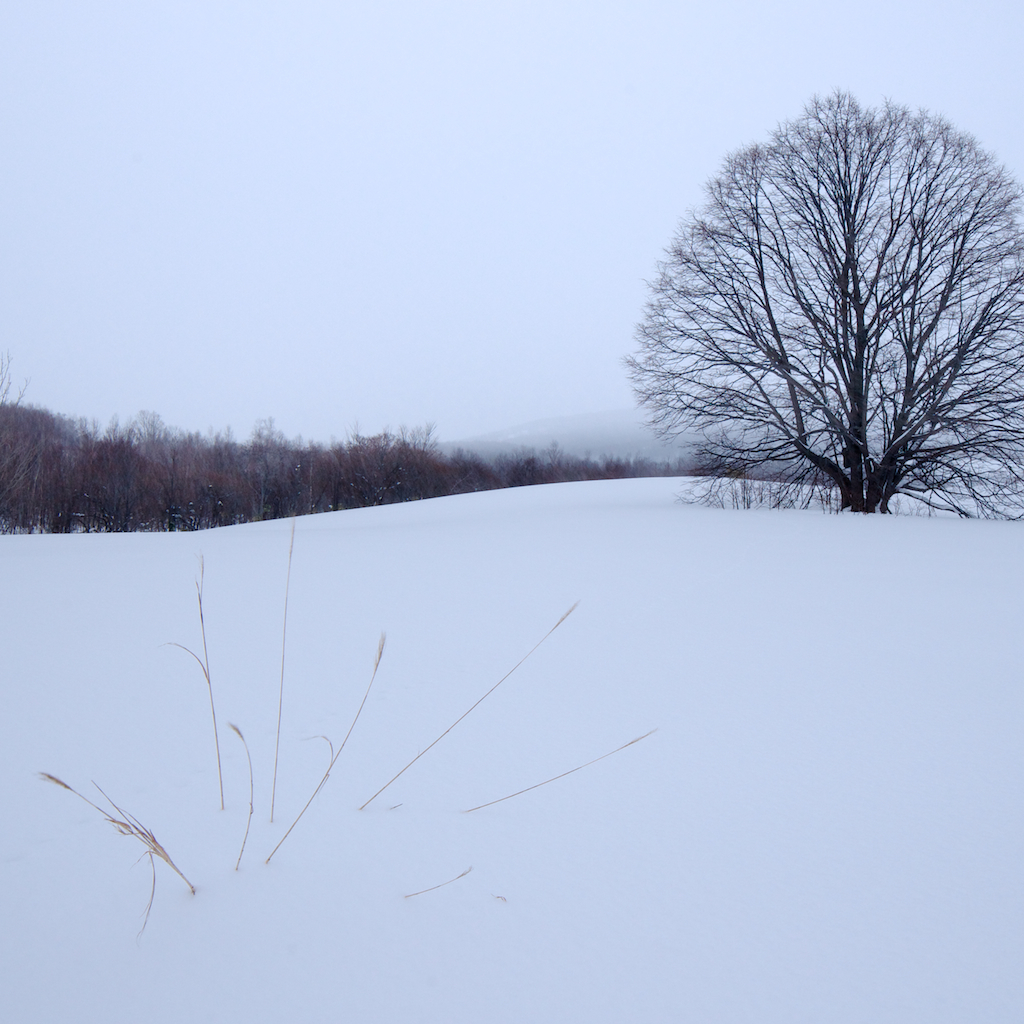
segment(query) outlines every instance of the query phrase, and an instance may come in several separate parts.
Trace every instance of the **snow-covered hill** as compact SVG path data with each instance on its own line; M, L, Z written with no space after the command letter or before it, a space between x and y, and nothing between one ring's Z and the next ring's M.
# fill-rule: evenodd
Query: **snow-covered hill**
M1017 1024L1023 1012L1024 712L1019 647L1024 536L1018 523L713 510L676 503L677 480L646 479L522 488L303 518L296 525L290 587L276 820L269 824L290 523L277 521L190 535L0 536L3 681L0 690L0 1003L4 1020L30 1022L616 1022ZM153 832L197 890L196 896L161 862L151 916L137 939L152 880L142 844L115 832L94 809L35 774L48 771L100 803L91 780ZM199 555L205 560L204 610L227 801L221 812L208 694L196 661L168 641L202 652L195 588ZM365 708L327 783L269 865L263 864L322 776L366 692L381 629L388 643ZM508 679L364 811L356 809L509 671L577 600L577 608ZM560 780L471 814L460 812L564 773L656 728L648 738ZM247 737L255 771L255 814L239 871L234 870L250 808L247 756L229 721Z

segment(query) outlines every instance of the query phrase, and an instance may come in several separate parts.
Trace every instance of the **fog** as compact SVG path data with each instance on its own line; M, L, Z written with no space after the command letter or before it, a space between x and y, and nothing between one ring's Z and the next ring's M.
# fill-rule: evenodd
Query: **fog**
M868 105L888 99L944 114L1021 175L1020 9L1007 4L864 3L852 9L800 2L706 6L659 2L392 2L370 5L307 2L41 3L0 5L0 351L10 350L17 379L31 378L25 399L70 415L106 420L148 409L186 430L231 429L243 437L266 416L288 435L319 439L431 422L443 440L475 436L532 420L626 409L633 403L622 365L660 253L726 153L765 136L779 121L798 115L810 96L844 87Z

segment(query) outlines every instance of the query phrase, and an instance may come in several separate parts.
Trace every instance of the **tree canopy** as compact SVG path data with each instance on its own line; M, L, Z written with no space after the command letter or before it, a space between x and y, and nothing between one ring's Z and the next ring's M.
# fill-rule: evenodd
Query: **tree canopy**
M933 507L969 514L1005 514L1020 501L1024 447L1024 240L1018 220L1022 190L992 156L942 118L889 103L878 109L863 108L847 93L812 100L798 119L781 124L767 141L735 152L707 187L704 207L685 219L665 256L638 332L639 354L628 360L635 392L662 435L699 431L706 465L739 473L767 467L793 482L822 480L840 490L842 506L859 512L887 511L896 494L912 495Z

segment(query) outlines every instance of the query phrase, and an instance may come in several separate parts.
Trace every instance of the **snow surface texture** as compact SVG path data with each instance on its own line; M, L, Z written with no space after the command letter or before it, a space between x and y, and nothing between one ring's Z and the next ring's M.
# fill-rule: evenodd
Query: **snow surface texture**
M676 503L676 479L562 484L485 493L298 519L292 568L277 817L268 824L289 522L279 521L190 535L2 536L4 681L0 697L0 1004L6 1021L471 1022L1017 1023L1024 1017L1021 622L1024 534L1016 523L715 510ZM142 848L69 793L37 779L47 770L92 797L92 779L151 830L198 889L196 896L161 862L151 917L137 940L152 878ZM221 813L206 685L194 661L168 641L201 648L194 585L200 553L205 559L205 610L228 808ZM365 811L355 809L487 690L579 599L582 604L512 677ZM317 784L342 737L367 685L381 628L389 641L366 708L328 783L268 867L262 863ZM653 736L565 779L469 815L459 812L571 769L657 726ZM256 815L240 870L233 871L249 808L246 756L228 721L246 733L256 770ZM405 899L468 869L473 871L446 887Z

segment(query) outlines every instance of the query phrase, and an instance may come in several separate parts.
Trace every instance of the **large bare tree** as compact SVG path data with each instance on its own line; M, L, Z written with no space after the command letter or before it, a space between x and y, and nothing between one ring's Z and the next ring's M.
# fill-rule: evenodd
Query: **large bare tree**
M941 118L890 104L865 110L847 93L813 100L799 119L781 125L766 143L735 152L707 187L707 204L683 223L661 266L638 336L641 351L628 361L636 394L663 435L696 430L705 437L704 455L713 465L739 472L767 465L791 480L823 480L838 488L845 509L887 512L895 494L910 494L932 506L965 514L1006 514L1019 498L1024 450L1024 238L1017 221L1022 189L991 156Z

